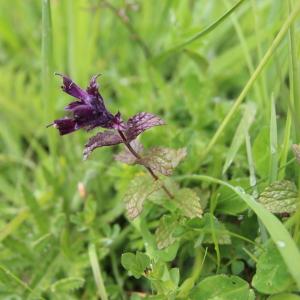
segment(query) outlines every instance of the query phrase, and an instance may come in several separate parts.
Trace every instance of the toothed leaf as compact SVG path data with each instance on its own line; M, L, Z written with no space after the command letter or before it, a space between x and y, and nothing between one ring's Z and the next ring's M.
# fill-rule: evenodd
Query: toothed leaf
M192 190L187 188L183 188L185 189L180 189L176 194L174 200L177 207L181 210L182 214L183 215L189 218L200 217L201 217L203 212L201 207L200 200L196 193Z
M159 181L154 181L150 176L146 175L139 175L134 178L129 185L126 193L124 198L125 206L127 211L127 215L129 219L133 219L140 215L143 209L144 203L146 200L152 193L160 188L161 184Z
M173 235L174 230L175 232L176 227L178 224L178 219L173 216L164 215L160 220L158 228L157 228L155 233L157 245L158 249L163 249L173 244L176 240L176 239Z
M111 130L106 130L108 131L101 132L90 138L84 149L83 154L84 159L87 159L94 149L105 146L110 146L122 143L122 140L120 136L115 132Z
M139 278L143 275L145 271L150 265L150 258L145 254L141 252L137 252L136 254L130 253L126 253L122 254L121 259L121 263L124 268L133 276L138 279Z
M144 112L142 112L135 115L128 120L127 125L126 138L127 136L128 140L132 140L134 139L140 134L146 130L152 128L152 127L165 124L165 123L162 119L155 115L150 113Z
M266 188L261 194L259 198L259 202L261 202L266 209L273 213L291 213L295 211L297 206L298 196L297 188L294 183L286 180L278 181L273 183Z

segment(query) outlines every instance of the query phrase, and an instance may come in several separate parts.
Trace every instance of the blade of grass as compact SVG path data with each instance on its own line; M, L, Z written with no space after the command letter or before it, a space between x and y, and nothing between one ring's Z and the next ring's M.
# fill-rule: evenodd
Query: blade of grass
M108 300L107 294L103 280L100 267L98 260L97 254L96 252L96 248L94 244L90 244L89 247L88 251L91 265L93 273L97 288L99 296L102 300Z
M265 66L268 62L274 53L274 52L284 37L290 26L300 12L300 2L298 4L289 16L285 22L269 48L262 59L252 75L244 87L231 109L226 116L222 122L203 153L201 157L202 161L206 157L213 147L218 140L242 102L249 91Z
M159 61L169 55L181 50L190 44L208 34L225 21L244 1L245 0L240 0L233 6L222 15L221 17L201 31L189 39L182 43L173 47L172 48L167 50L154 58L155 61Z
M18 215L13 218L15 219L13 219L1 229L0 234L0 242L5 239L5 238L11 234L27 219L29 215L29 213L28 209L23 209L25 210L20 211Z
M52 101L53 75L53 39L52 34L51 11L51 6L49 0L43 0L42 3L42 87L43 119L45 126L51 121L53 120L54 106L54 102ZM56 146L55 145L55 136L53 131L48 131L48 141L51 154L54 159Z
M20 278L15 275L9 270L5 267L1 265L0 264L0 269L5 275L8 278L12 281L15 282L27 291L32 293L33 291L29 285L25 282L20 279ZM37 297L34 299L44 300L44 298L42 297Z
M185 175L178 178L181 180L185 179L209 182L218 184L226 186L236 193L255 213L260 219L268 231L271 237L282 256L290 273L295 281L297 285L298 289L300 289L300 253L298 248L296 244L287 230L281 222L273 214L268 211L250 195L245 193L246 192L239 187L236 187L231 185L226 182L219 179L204 175L190 174L192 175Z
M263 53L261 44L262 44L261 40L259 38L259 32L260 24L259 11L257 8L256 0L251 0L253 16L254 20L254 29L256 42L257 56L259 61L261 61L263 57ZM260 80L260 84L261 94L264 104L264 105L267 109L269 107L268 102L268 91L266 79L264 72L262 72ZM266 111L266 115L268 118L268 111Z
M285 126L282 145L280 156L280 161L279 166L280 164L278 175L278 179L280 180L284 179L286 170L286 165L287 161L288 153L290 149L290 137L292 121L290 109L288 109Z
M294 119L293 117L296 139L296 143L300 143L300 123L299 119L300 111L300 77L298 64L297 53L298 44L296 44L296 37L295 28L293 23L289 31L289 39L290 61L290 72L291 78L290 76L291 88L292 94L291 101L293 101L294 109L293 113ZM298 238L300 234L300 221L298 218L298 222L295 223L294 232L294 238ZM300 186L300 170L298 164L296 167L297 180L298 184L298 189ZM295 3L291 0L289 2L289 11L291 11ZM300 198L300 192L298 195L298 202ZM300 209L298 206L297 213L299 213Z
M245 106L245 109L241 120L236 130L230 147L227 153L225 162L222 173L225 174L228 169L232 163L237 153L241 146L244 141L245 134L249 129L249 128L253 122L256 114L256 108L254 104L255 103L250 103Z
M295 113L294 123L297 142L300 142L300 123L299 119L300 111L300 80L298 64L297 55L297 47L296 40L295 29L293 24L291 24L289 31L290 56L291 62L291 89L293 93L293 97ZM291 0L289 2L289 8L290 12L292 10L293 4Z
M270 126L270 160L269 179L269 183L271 183L277 180L278 166L278 154L277 133L277 129L276 110L274 96L275 95L272 95L271 104Z
M250 51L250 47L248 45L242 29L239 22L234 13L230 16L231 19L236 32L241 44L242 48L246 61L247 65L250 75L254 72L255 68L254 69L254 64L252 59ZM258 84L254 84L254 90L256 99L261 102L261 107L266 107L265 103L263 103L267 101L263 97L260 86L258 81ZM223 0L224 4L225 3L226 7L229 7L229 3L228 0Z
M255 199L257 199L259 192L258 194L257 181L255 171L255 167L253 159L251 143L250 139L249 132L245 132L246 148L248 162L250 177L249 175L250 181L250 185L253 189L253 194L252 194ZM268 238L268 237L266 229L262 223L262 222L259 218L258 220L260 233L262 241L265 242Z

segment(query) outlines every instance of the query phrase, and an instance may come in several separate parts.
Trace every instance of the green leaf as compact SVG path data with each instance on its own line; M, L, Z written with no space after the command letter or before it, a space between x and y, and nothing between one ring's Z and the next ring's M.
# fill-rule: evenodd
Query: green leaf
M186 148L175 149L169 148L160 147L152 148L145 153L142 158L136 161L137 163L151 168L155 172L157 172L167 176L171 175L173 171L177 166L180 162L180 161L184 159L186 155Z
M166 264L159 261L153 265L153 269L148 273L147 277L151 282L152 285L159 295L160 294L168 295L173 292L177 289L180 277L178 268L173 268L169 270Z
M190 298L192 300L251 300L255 300L255 295L253 291L249 288L249 284L238 276L217 275L204 278L192 291Z
M251 103L247 103L249 104L246 104L242 118L236 130L229 149L226 156L226 160L223 169L223 174L226 172L232 163L238 151L241 146L245 141L245 133L248 132L251 125L253 123L256 112L256 108L255 104Z
M217 204L216 209L216 211L232 215L237 215L246 210L248 206L247 205L234 191L226 186L221 186L218 190L217 194L218 194ZM230 184L244 188L248 187L249 185L249 179L247 178L238 178L233 180L232 181L231 179Z
M279 181L275 182L270 185L260 194L259 201L266 209L273 213L291 213L295 211L297 206L298 196L297 188L294 183L286 180L282 180L284 181Z
M183 49L190 44L214 30L217 27L230 16L230 14L234 12L242 3L245 0L239 0L238 2L227 11L219 18L211 24L201 31L192 37L181 43L180 43L173 47L167 50L156 57L154 59L155 62L160 62L168 56L177 52Z
M209 63L207 59L199 53L190 49L186 49L185 48L184 53L194 61L201 71L206 72L209 66Z
M230 236L227 232L225 225L223 224L214 216L211 217L209 213L206 213L201 219L197 218L188 221L185 225L191 228L197 232L198 236L197 240L195 242L195 247L197 247L202 244L205 243L209 244L213 244L214 242L212 235L213 234L214 234L219 244L231 244L231 241Z
M92 223L95 218L97 210L97 204L94 198L89 196L88 199L86 199L84 207L84 213L83 211L84 220L87 225Z
M232 262L231 266L231 270L234 275L238 275L239 274L244 270L245 266L244 262L240 260L236 260Z
M259 258L256 267L256 273L252 280L252 284L259 292L267 294L273 294L285 291L292 286L294 282L286 267L286 266L279 252L273 243L268 243L266 248Z
M121 259L121 263L126 270L130 273L137 279L144 275L145 271L150 265L150 258L145 254L141 252L136 252L136 254L130 253L126 253L122 254Z
M267 300L300 300L300 296L294 294L288 293L281 293L281 294L269 296Z
M178 225L178 221L176 217L172 216L164 215L160 220L158 228L157 228L155 233L157 245L158 249L163 249L173 244L176 240L176 238L172 235L175 230L177 225Z
M175 196L174 200L176 205L180 210L183 216L185 216L189 218L200 217L201 217L203 212L201 207L200 200L196 193L191 189L187 188L183 188L178 191Z
M78 277L71 277L67 278L64 278L57 281L53 284L51 286L51 290L54 292L68 292L73 291L82 287L83 286L85 281L84 278Z
M256 170L259 175L263 178L268 178L269 173L270 159L270 151L267 150L270 148L270 135L269 130L266 126L260 129L260 130L254 141L252 148L252 151Z
M132 220L133 219L140 215L143 209L144 203L145 201L152 193L160 188L161 184L158 180L154 181L150 176L144 174L135 177L130 183L127 191L124 198L128 218Z

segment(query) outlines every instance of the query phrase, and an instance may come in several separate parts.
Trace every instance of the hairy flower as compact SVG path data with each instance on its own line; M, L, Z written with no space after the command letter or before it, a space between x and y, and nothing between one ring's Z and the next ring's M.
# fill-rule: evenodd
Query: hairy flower
M88 87L84 90L77 85L68 77L64 75L58 74L63 78L62 90L77 100L68 104L65 108L69 113L69 116L59 119L53 121L52 126L56 127L61 135L68 134L80 129L90 130L99 127L110 129L103 132L100 132L91 138L85 146L84 154L84 158L87 158L93 150L99 147L115 145L125 142L119 133L122 132L128 143L132 141L140 134L151 127L164 124L163 120L154 114L143 112L137 114L132 117L126 122L124 122L119 111L114 115L106 109L103 98L99 92L99 86L97 82L97 76L93 76L89 83Z

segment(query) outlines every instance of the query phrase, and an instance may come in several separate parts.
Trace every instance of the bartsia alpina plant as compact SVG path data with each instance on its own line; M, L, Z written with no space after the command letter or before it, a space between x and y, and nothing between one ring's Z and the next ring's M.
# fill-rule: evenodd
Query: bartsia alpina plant
M68 77L64 75L56 74L62 76L63 80L62 90L77 99L77 100L70 103L64 109L70 112L70 116L59 119L53 121L52 125L58 129L61 135L65 135L80 129L84 129L88 131L98 127L109 129L96 135L89 140L85 147L84 154L85 160L95 148L106 146L110 146L122 143L128 143L134 140L140 134L151 127L164 124L163 120L154 114L142 112L135 115L125 122L122 119L120 111L114 115L105 108L104 100L99 91L99 86L97 82L97 75L92 77L87 88L83 89L81 88Z
M168 198L174 200L175 205L182 213L186 217L201 216L202 212L199 200L196 195L192 190L186 189L179 190L176 185L172 185L172 193L160 175L170 176L175 168L186 155L186 148L175 149L160 147L156 147L145 150L143 146L137 141L137 137L146 130L156 126L166 124L161 118L151 113L145 112L138 113L130 118L126 121L123 120L120 112L113 114L106 108L104 100L99 91L99 86L97 82L97 76L92 77L87 88L83 89L78 86L67 76L58 74L63 78L62 90L76 99L65 107L69 115L63 118L54 120L51 125L59 130L60 135L65 135L81 129L88 131L97 128L104 128L105 130L98 133L89 139L85 146L83 153L84 159L87 159L92 152L97 148L105 146L111 146L124 143L126 150L119 153L114 159L130 165L137 164L144 166L153 178L152 180L146 176L137 176L131 183L126 194L124 199L128 218L133 219L140 215L143 209L144 203L149 196L161 189L164 191ZM186 194L190 200L192 207L186 206ZM179 198L174 195L174 191L178 191Z

